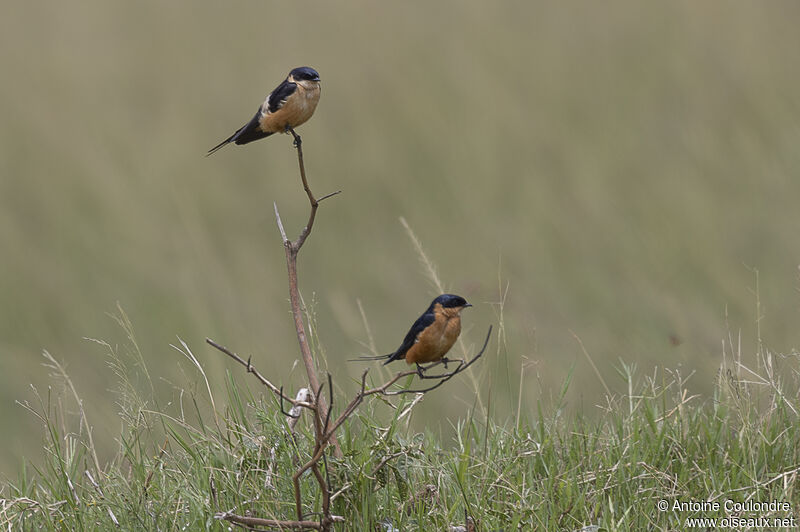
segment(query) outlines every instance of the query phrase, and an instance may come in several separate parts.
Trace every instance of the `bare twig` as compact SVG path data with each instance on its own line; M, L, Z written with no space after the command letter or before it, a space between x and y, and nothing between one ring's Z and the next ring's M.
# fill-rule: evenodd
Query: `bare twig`
M328 515L330 496L328 484L319 469L318 462L323 456L328 443L332 441L332 434L326 435L323 426L319 410L321 407L321 393L325 383L321 383L314 393L314 403L315 407L312 410L314 414L315 444L312 459L297 470L293 476L293 481L297 516L299 521L303 519L302 504L299 479L306 470L311 469L316 479L321 491L323 499L323 515ZM329 373L328 378L329 388L332 388L332 379ZM330 414L330 407L327 412L326 419ZM329 399L332 405L332 392ZM323 531L328 529L323 527Z
M306 224L295 241L290 241L286 235L276 205L275 210L276 218L284 245L286 255L288 275L290 300L299 346L311 389L316 390L320 389L320 385L304 325L297 276L297 256L301 248L312 231L318 207L321 200L336 195L338 191L324 196L319 200L315 198L309 186L305 171L301 137L290 127L288 130L294 138L294 144L297 150L298 162L301 180L310 204L310 214ZM315 397L315 402L320 408L315 410L317 419L328 410L324 398ZM332 442L337 457L342 455L338 442L334 435Z
M276 219L276 223L277 223L282 240L285 243L289 241L286 233L278 210L277 203L273 202L274 211Z
M302 403L283 394L282 389L277 387L262 375L251 363L249 357L246 361L232 351L209 338L205 338L207 343L230 357L246 368L247 372L252 374L265 386L283 400L295 406L299 406L311 407L310 403Z
M298 519L302 519L302 511L300 495L300 489L299 482L301 477L306 471L315 467L321 458L327 445L327 442L331 440L330 436L324 440L316 442L313 457L309 460L296 471L293 476L293 481ZM323 493L327 493L327 486L324 486L324 478L315 474Z
M216 514L214 517L219 520L225 520L234 524L245 527L251 530L256 530L256 527L275 527L287 529L314 530L322 530L322 524L318 521L313 521L299 520L295 521L266 519L246 516L242 516L227 512Z
M315 198L308 184L304 164L301 137L295 132L293 128L288 129L294 138L294 144L297 151L301 180L311 206L309 218L306 225L296 240L290 244L295 248L295 254L300 249L311 232L315 219L318 206L321 201L340 193L342 191L336 191L323 196L319 199ZM284 238L284 243L288 240Z
M321 433L322 435L326 434L328 429L332 410L333 406L333 389L332 378L329 372L327 375L328 379L329 405L326 411L324 424L321 429Z

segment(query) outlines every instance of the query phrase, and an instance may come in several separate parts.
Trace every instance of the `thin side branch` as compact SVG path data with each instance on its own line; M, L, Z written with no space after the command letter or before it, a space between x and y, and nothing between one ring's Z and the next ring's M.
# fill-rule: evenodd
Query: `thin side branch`
M302 138L291 128L287 129L292 135L294 139L294 145L297 151L301 179L304 190L308 198L311 207L308 221L296 240L290 243L291 247L295 254L299 251L312 231L319 203L323 200L342 192L338 191L326 195L319 199L315 198L309 186L304 165L304 161L302 147ZM289 241L284 235L284 244Z
M285 231L278 209L276 202L273 202L274 211L277 223L282 240L285 246L289 240Z
M226 347L216 342L209 338L205 338L207 343L225 354L246 368L247 372L252 374L265 386L269 389L283 401L289 402L293 407L298 406L309 408L314 406L310 403L303 403L283 394L282 387L278 388L262 375L251 363L250 358L246 361Z
M387 396L400 395L410 393L415 393L424 394L437 388L449 380L456 375L462 372L477 361L484 353L488 345L493 327L490 326L483 345L479 352L469 361L460 361L458 367L452 372L438 376L432 377L441 379L438 383L430 387L421 389L407 389L392 391L388 389L402 378L414 375L418 375L418 370L411 370L398 373L389 380L380 386L367 390L366 387L366 377L369 369L364 370L361 379L361 389L335 421L331 425L325 437L334 434L345 420L350 416L361 403L365 397L376 394Z

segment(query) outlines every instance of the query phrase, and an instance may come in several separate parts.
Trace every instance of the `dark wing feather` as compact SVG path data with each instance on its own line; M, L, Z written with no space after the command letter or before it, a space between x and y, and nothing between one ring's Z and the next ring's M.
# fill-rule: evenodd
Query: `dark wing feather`
M264 132L260 128L260 119L262 115L261 107L251 120L227 139L211 149L207 154L207 156L212 154L229 143L234 142L238 145L245 144L263 138L272 134Z
M214 147L209 150L206 155L206 157L207 157L214 153L232 141L236 134L235 132L234 135L231 136Z
M280 109L285 103L287 98L293 94L296 91L297 87L296 83L291 82L286 79L277 88L273 90L267 98L267 110L269 113L273 113Z
M260 127L260 120L262 117L262 111L260 107L259 109L251 120L234 134L231 140L235 142L238 145L246 144L253 141L263 138L272 134L263 131Z
M390 354L388 359L384 364L384 365L396 360L400 360L404 359L407 352L416 342L418 335L435 321L435 314L432 312L426 312L417 319L412 326L405 337L401 345L394 353Z

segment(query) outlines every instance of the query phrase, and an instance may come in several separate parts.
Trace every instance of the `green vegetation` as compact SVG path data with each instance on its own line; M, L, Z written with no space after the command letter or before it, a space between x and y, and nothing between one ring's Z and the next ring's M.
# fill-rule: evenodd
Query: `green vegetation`
M420 410L434 408L447 394L445 387L423 397L401 396L385 411L381 400L368 400L339 433L345 457L325 462L334 494L333 513L346 519L336 530L378 530L381 521L405 530L447 530L450 525L465 524L465 511L485 530L574 530L593 523L607 530L684 529L687 517L796 518L800 497L795 482L800 469L798 381L799 355L781 356L762 349L753 367L747 367L740 352L728 351L714 386L713 400L689 394L684 377L675 371L642 377L633 366L619 365L617 372L629 394L606 398L599 417L564 414L562 401L571 383L564 381L561 395L552 407L540 406L534 419L521 419L516 423L473 407L454 429L455 440L447 443L430 431L414 433L409 422ZM72 382L53 358L47 360L62 386L38 395L37 403L27 406L40 420L47 436L47 458L41 466L29 466L15 485L6 487L0 515L2 527L54 530L115 529L114 522L126 530L223 530L229 525L214 518L215 513L228 511L266 518L291 519L295 508L290 475L307 459L312 436L305 421L293 441L274 397L263 389L252 389L244 371L226 375L225 397L210 397L201 372L197 382L181 391L179 402L161 407L149 393L147 369L124 314L119 320L130 340L119 348L104 343L119 381L118 402L122 427L117 454L108 466L97 467L93 444ZM304 510L312 521L320 503L318 488L309 473L301 483ZM791 505L791 510L726 511L724 504L776 501ZM720 511L672 510L674 503L720 504ZM773 369L783 364L796 376L788 383L774 377ZM656 509L662 499L671 506L666 512ZM337 391L339 408L345 398ZM227 405L214 412L210 405Z

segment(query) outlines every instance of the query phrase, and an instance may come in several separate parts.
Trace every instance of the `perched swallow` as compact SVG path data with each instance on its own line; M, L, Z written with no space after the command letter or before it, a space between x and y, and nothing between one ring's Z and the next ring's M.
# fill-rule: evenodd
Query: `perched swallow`
M313 115L320 97L321 89L319 73L311 67L299 67L290 71L286 79L268 95L252 119L228 138L207 152L207 157L229 143L233 142L238 145L245 144L271 135L275 133L284 133L306 122Z
M415 363L418 367L422 363L434 362L442 360L447 361L444 357L456 341L461 331L461 311L471 306L464 298L457 295L444 294L435 298L426 310L414 323L398 349L392 353L376 357L364 357L360 360L369 360L386 359L385 365L394 361L403 359L409 364Z

